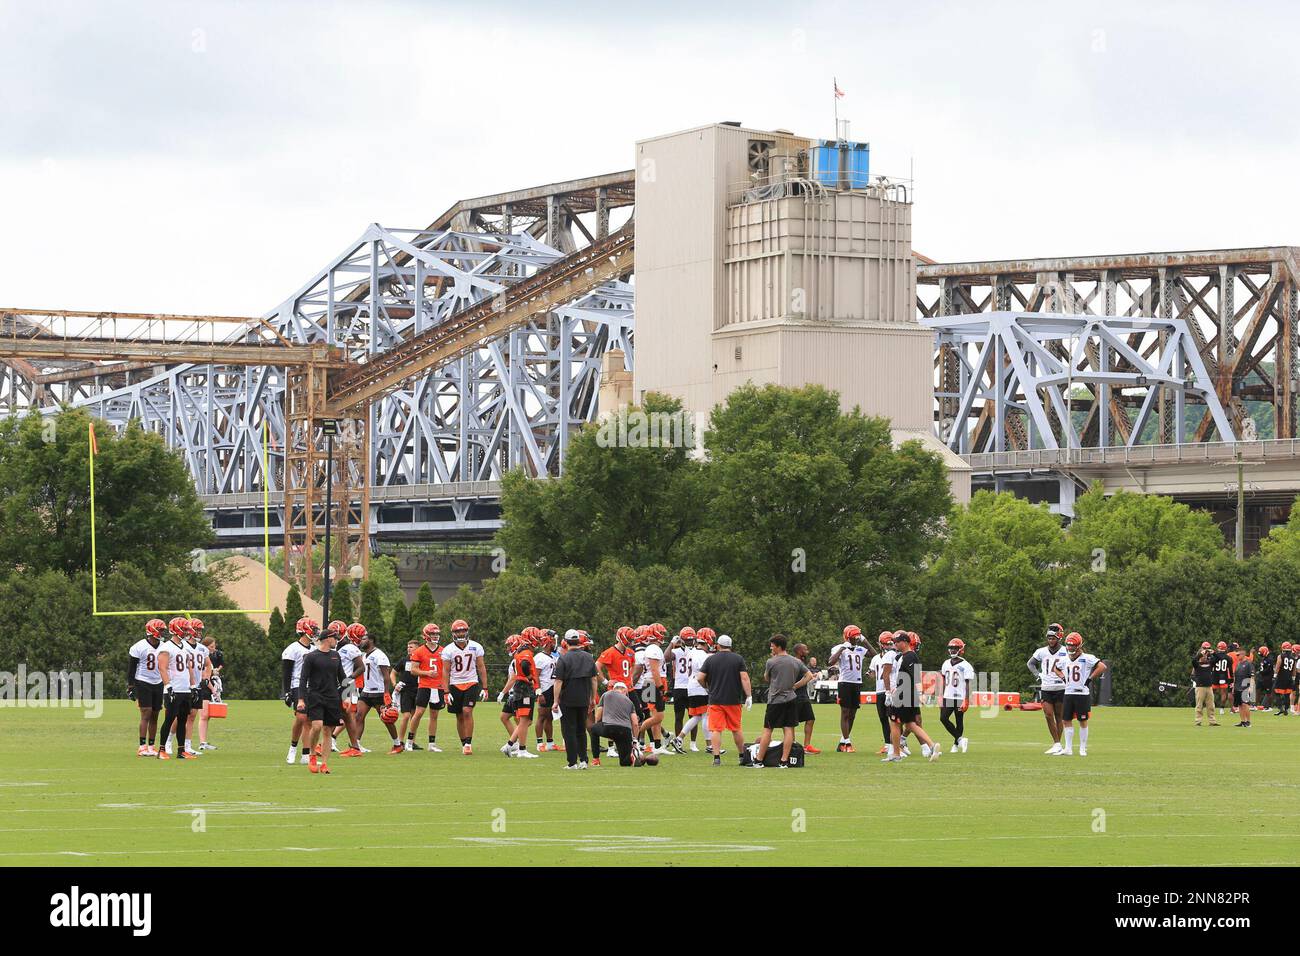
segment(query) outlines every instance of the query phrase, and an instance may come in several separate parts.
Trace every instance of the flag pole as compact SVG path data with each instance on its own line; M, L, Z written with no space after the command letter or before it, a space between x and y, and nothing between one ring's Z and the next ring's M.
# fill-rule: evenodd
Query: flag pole
M840 138L840 134L838 124L838 100L839 98L837 77L833 77L833 97L834 119L834 128L833 141L838 142Z

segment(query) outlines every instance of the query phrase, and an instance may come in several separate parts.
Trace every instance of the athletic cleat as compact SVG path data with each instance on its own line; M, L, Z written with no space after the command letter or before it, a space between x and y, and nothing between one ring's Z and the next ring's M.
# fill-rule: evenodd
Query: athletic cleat
M1060 755L1062 751L1062 746L1059 742L1055 744L1050 748L1043 752L1047 755Z
M443 752L439 747L432 743L427 746L427 751L431 753L439 753Z
M514 753L514 756L520 758L537 759L538 754L531 752L526 749L520 749Z
M881 762L901 762L902 759L901 755L893 754L891 753L884 757Z
M362 757L362 752L354 747L349 747L349 748L339 753L339 758Z
M193 750L187 748L182 751L182 757L187 758L197 758L199 755L199 753Z
M164 750L157 753L157 758L163 760L172 759L170 754L169 754Z
M933 747L928 748L927 758L931 762L935 761L941 754L941 747L936 743Z
M613 757L617 756L617 748L612 745L607 748L606 757Z
M561 769L570 770L576 770L581 769L581 765L577 764L567 764Z
M289 750L286 760L287 764L291 765L295 763L297 752L297 747L293 745Z
M357 749L359 749L363 754L372 752L367 748L359 744Z
M1068 749L1063 749L1056 755L1061 756L1074 756L1073 751Z
M472 744L464 744L462 748L462 755L472 755Z
M961 737L958 742L958 750L962 753L967 753L969 742L967 737Z
M388 752L389 755L394 755L403 753L405 749L401 743L395 743Z
M331 773L330 769L326 763L322 761L319 768L319 772L327 775Z
M137 756L148 756L148 749L147 745L140 745L137 751Z
M599 757L594 757L591 761L590 766L595 767L600 767L601 765Z
M814 746L810 745L804 748L804 752L807 754L814 754L812 755L820 754L822 751Z
M303 754L300 759L298 763L305 765L309 763L309 757L307 754Z
M1087 757L1087 752L1086 747L1081 746L1079 750L1079 757Z
M208 744L210 743L202 742L199 748L200 752L205 751L213 751L218 749L216 745Z
M699 753L699 749L695 741L691 741L689 748L691 752Z
M931 752L933 748L929 745L923 744L921 750L922 756L928 758L930 757Z
M316 759L314 755L310 758L309 765L309 773L315 774L319 773L319 767Z
M507 757L511 756L513 749L511 743L508 742L500 748L500 752Z
M146 745L145 752L145 757L158 757L158 751L151 745Z
M712 765L715 767L721 767L721 761L719 756L714 756Z
M405 749L409 751L422 751L425 747L413 741L406 741Z
M577 768L581 770L585 770L588 769L588 763L585 761L578 761Z
M687 752L683 746L683 742L680 737L675 736L669 740L669 745L675 754L683 755Z
M331 739L331 752L336 753L341 752L339 747L336 739Z

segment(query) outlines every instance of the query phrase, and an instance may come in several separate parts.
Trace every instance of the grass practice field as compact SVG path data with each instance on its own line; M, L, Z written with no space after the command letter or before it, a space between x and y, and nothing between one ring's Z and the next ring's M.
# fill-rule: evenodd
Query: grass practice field
M1296 865L1300 858L1291 835L1300 783L1300 718L1258 713L1252 729L1194 727L1191 709L1098 709L1095 714L1088 758L1045 757L1049 741L1041 713L1003 712L987 720L968 714L969 753L943 756L933 764L916 755L896 766L879 763L875 711L863 709L855 737L858 754L836 754L838 708L819 705L816 744L825 750L800 770L741 769L730 751L717 769L703 753L665 757L657 767L562 771L562 752L532 760L504 759L497 706L481 706L473 757L460 755L451 720L444 714L438 739L448 752L387 755L377 749L386 736L373 714L366 741L378 751L358 759L331 761L332 776L321 777L285 763L290 715L280 702L231 701L229 720L213 722L211 741L221 748L193 761L159 761L136 757L136 708L128 701L113 701L96 720L66 709L7 709L0 718L0 865L154 865L183 854L189 866L310 866L399 863L421 865L1000 865ZM758 704L745 718L755 737L762 715ZM924 711L931 734L941 729L936 710Z

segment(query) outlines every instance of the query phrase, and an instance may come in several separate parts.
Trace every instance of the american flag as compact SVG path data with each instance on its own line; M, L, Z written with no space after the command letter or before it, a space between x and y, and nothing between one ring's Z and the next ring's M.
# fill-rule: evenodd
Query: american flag
M843 98L845 94L838 86L837 79L833 77L833 81L834 95L836 99Z

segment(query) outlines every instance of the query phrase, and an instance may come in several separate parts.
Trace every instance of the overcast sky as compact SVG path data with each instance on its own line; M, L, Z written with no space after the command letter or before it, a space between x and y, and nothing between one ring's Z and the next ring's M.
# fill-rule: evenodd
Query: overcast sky
M1300 243L1299 12L1293 2L884 3L639 3L599 3L265 0L258 2L0 0L0 305L261 315L290 294L373 221L396 227L421 227L458 198L632 167L635 139L722 119L816 136L832 135L832 78L837 76L852 137L872 142L873 173L915 174L914 247L939 261Z

